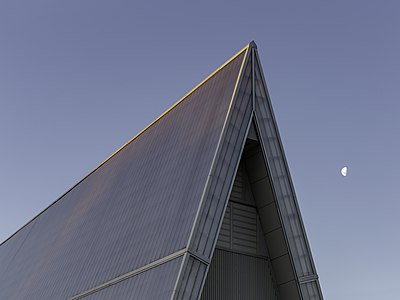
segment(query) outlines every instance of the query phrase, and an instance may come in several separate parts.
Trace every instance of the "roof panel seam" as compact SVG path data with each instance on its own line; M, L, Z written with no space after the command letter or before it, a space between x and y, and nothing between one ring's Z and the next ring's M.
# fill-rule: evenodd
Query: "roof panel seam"
M187 253L187 247L160 259L150 263L146 265L119 276L101 284L95 287L85 291L77 295L71 297L67 300L76 300L81 299L100 290L107 288L113 285L142 273L159 266L177 258Z

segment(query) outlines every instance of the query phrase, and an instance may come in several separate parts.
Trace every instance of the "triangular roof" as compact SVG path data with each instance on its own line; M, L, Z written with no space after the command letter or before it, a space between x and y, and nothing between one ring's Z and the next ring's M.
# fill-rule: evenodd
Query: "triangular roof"
M280 299L323 299L279 136L255 44L252 42L230 59L157 119L45 210L29 222L0 246L0 299L199 299L205 282L238 168L248 140L253 140L261 150L248 161L248 165L255 164L254 172L265 172L264 178L251 186L258 209Z

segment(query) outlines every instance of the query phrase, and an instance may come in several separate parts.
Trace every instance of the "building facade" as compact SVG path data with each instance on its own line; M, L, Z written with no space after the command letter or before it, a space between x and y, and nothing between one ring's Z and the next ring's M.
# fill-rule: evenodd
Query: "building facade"
M0 299L215 299L274 299L287 300L323 298L287 164L260 63L256 45L252 42L236 54L163 114L47 208L0 245Z

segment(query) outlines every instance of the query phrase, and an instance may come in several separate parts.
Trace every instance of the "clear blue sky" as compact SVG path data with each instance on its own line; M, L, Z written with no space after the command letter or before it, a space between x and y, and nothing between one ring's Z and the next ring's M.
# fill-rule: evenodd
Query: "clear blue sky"
M257 42L274 108L325 298L336 300L399 299L400 289L400 216L399 176L400 130L400 5L398 1L235 1L157 2L87 0L83 1L2 0L0 7L0 241L5 239L57 198L243 46L253 39ZM349 165L349 177L341 178L340 167Z

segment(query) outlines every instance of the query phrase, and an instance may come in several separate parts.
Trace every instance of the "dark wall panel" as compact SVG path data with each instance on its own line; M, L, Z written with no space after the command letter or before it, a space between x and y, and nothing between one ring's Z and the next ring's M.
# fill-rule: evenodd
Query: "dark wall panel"
M232 252L220 249L216 249L210 267L202 294L201 300L278 300L277 294L273 284L270 268L266 259Z
M269 260L255 201L253 197L247 172L243 162L241 162L238 169L224 218L218 238L217 247L214 253L202 293L202 300L246 299L253 300L278 299L276 285L273 278L274 277Z

